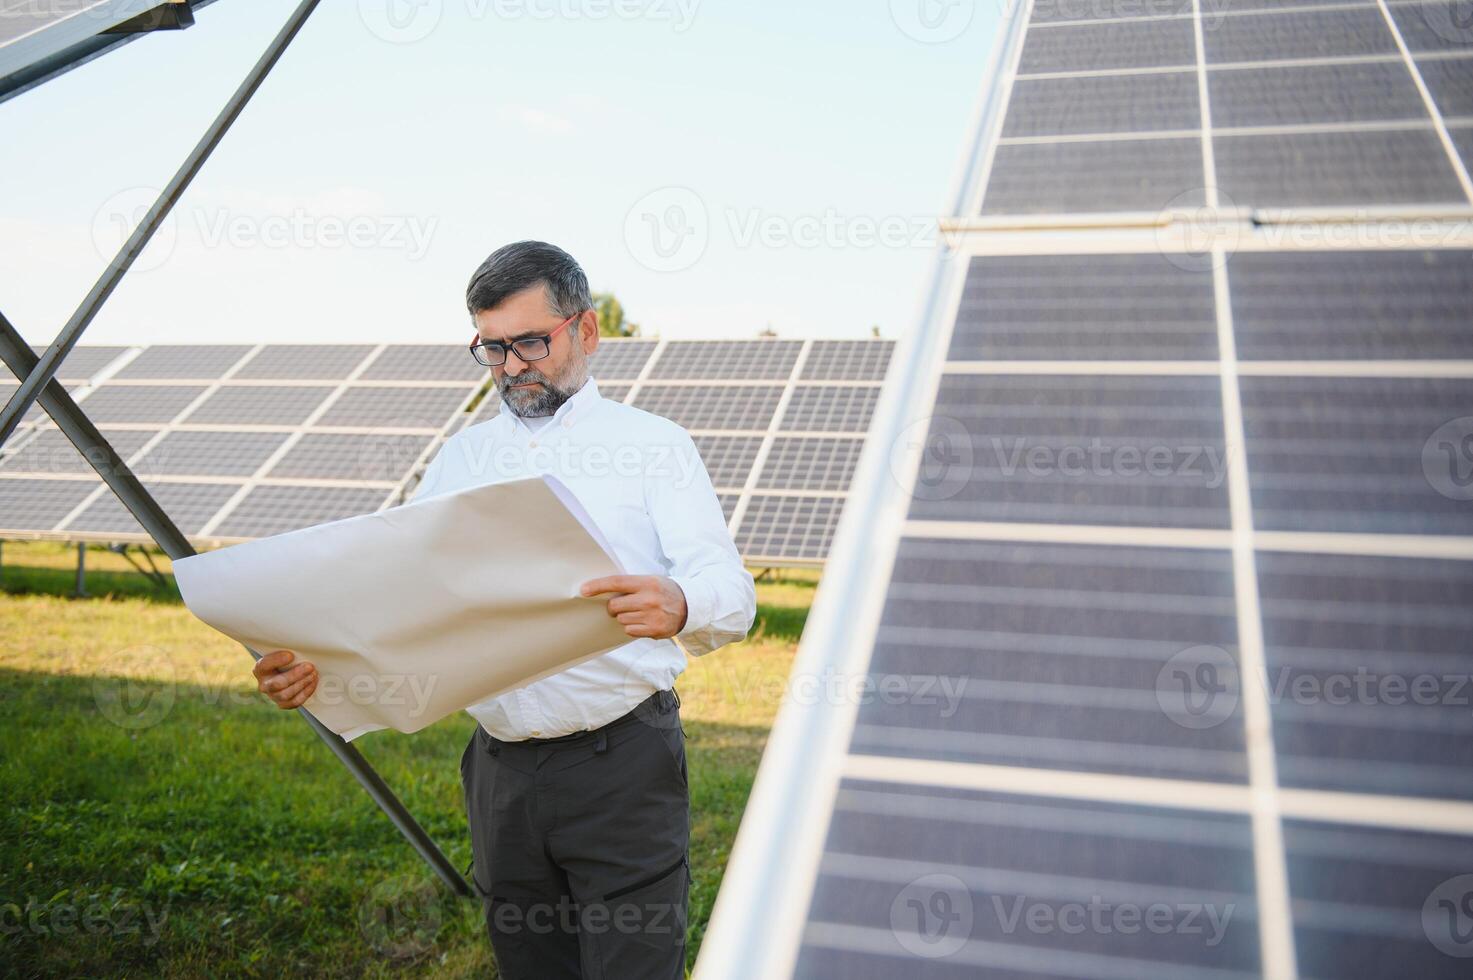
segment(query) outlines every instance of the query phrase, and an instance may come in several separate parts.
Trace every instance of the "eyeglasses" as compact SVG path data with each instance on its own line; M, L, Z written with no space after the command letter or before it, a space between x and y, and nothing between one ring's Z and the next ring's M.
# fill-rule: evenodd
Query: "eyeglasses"
M522 361L534 361L547 357L550 352L550 340L585 311L580 311L562 322L555 328L545 335L521 338L508 343L497 341L477 339L468 346L476 361L484 367L500 366L506 362L508 350L513 351Z

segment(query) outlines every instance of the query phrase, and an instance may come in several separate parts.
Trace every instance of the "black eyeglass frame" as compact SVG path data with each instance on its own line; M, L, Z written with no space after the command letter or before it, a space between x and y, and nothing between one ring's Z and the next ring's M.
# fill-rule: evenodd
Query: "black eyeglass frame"
M508 351L516 353L522 361L527 362L543 359L550 354L551 340L571 322L581 317L588 310L582 310L565 320L545 335L521 338L508 342L477 339L469 345L469 350L478 364L485 367L501 366L506 362ZM489 359L499 352L500 360Z

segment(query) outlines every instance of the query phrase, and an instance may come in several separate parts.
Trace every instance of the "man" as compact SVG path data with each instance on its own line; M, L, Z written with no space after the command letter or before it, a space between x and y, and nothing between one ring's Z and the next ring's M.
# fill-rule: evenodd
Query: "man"
M730 538L717 497L688 432L667 419L602 398L588 368L600 336L586 276L572 257L550 244L520 241L497 250L475 271L466 299L478 335L469 355L490 368L503 403L498 416L453 434L428 468L417 494L421 497L548 472L565 483L594 520L628 574L593 579L581 587L585 596L613 594L606 606L632 640L611 652L467 709L479 724L460 762L472 841L473 869L501 975L508 980L661 980L682 977L689 876L689 801L683 733L673 684L688 655L700 655L745 636L755 616L755 588ZM316 689L317 671L285 650L262 657L255 667L259 688L283 708L302 706ZM525 554L505 554L505 574L514 576Z

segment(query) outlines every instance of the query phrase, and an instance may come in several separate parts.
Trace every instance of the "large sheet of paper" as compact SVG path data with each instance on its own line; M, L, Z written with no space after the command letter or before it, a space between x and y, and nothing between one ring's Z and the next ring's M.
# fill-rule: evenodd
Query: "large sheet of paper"
M631 641L620 624L606 613L606 598L579 596L580 585L590 579L624 572L606 541L568 489L552 477L538 477L471 488L181 559L172 566L186 605L201 620L261 653L287 648L319 668L319 687L304 707L346 740L383 727L411 733L474 703L525 685Z

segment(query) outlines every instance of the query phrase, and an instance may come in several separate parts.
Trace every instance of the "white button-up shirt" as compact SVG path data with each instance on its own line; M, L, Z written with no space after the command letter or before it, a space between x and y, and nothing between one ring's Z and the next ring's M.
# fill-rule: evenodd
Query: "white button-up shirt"
M504 402L498 416L454 433L431 461L414 497L419 499L475 486L549 474L563 482L598 526L628 574L669 576L684 591L688 612L686 624L674 639L638 638L610 652L466 709L492 735L505 741L553 737L599 727L623 715L654 692L670 688L685 666L687 653L695 657L745 637L755 618L755 586L734 545L708 474L690 435L674 421L602 397L591 378L548 419L523 420ZM519 555L507 554L507 575L515 575Z

